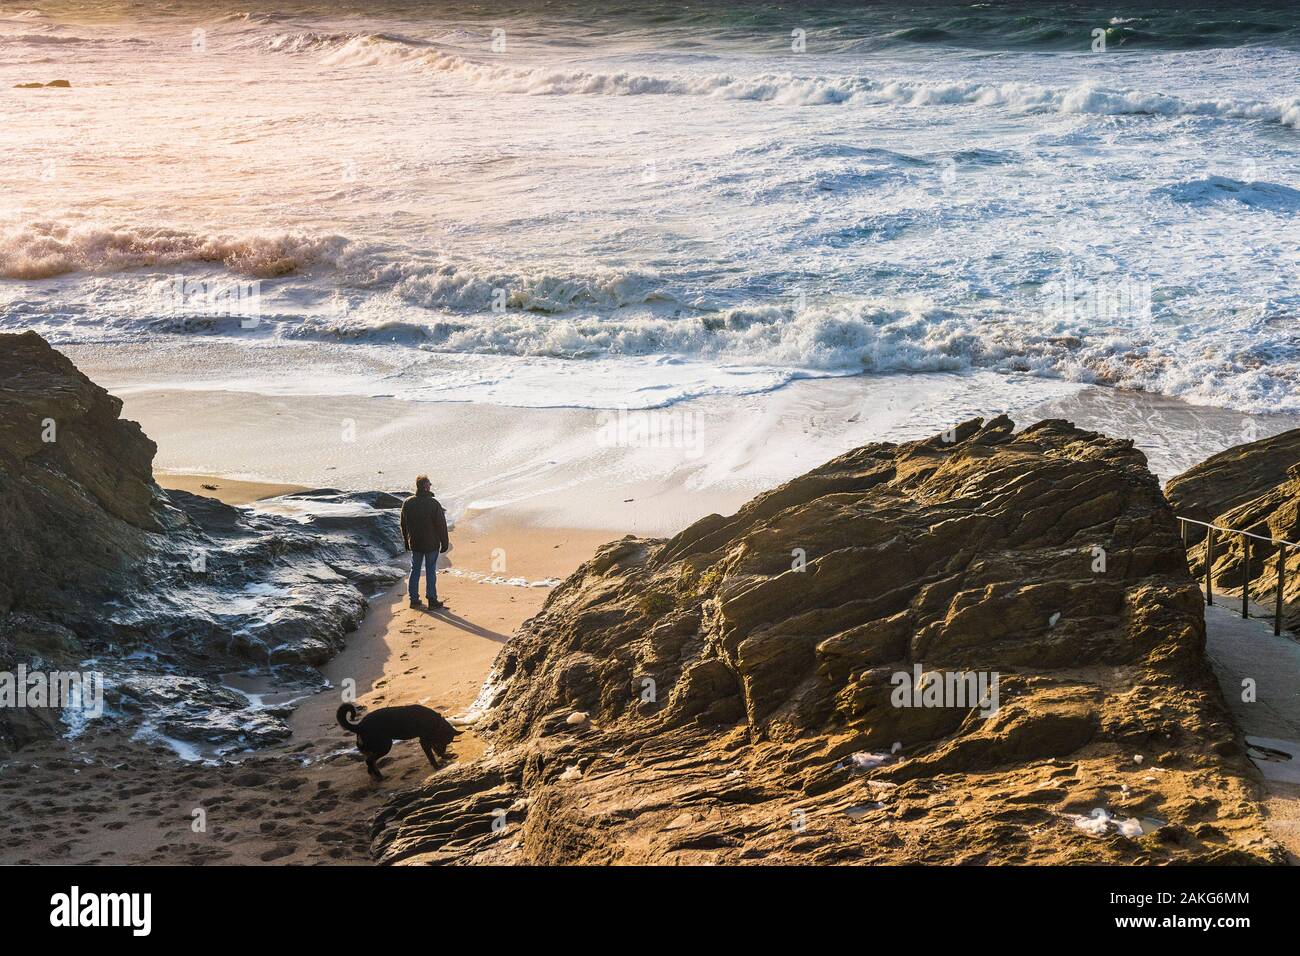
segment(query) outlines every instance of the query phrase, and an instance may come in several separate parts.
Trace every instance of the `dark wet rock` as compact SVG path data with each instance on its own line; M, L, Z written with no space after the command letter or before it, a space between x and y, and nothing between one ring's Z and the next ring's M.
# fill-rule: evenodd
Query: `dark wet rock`
M342 648L345 635L358 625L364 613L367 595L398 576L388 562L396 550L396 506L373 507L374 495L345 493L330 489L293 494L258 503L256 508L236 508L183 492L169 492L175 529L169 536L169 547L154 552L152 569L159 583L142 595L120 595L107 618L117 637L132 646L148 645L175 656L214 655L271 665L324 663Z
M1177 515L1251 533L1267 539L1300 542L1300 428L1265 439L1227 449L1167 482L1166 493ZM1277 583L1277 547L1266 541L1252 541L1239 535L1216 532L1211 576L1216 588L1239 592L1245 583L1253 599L1272 611L1275 606ZM1287 549L1284 567L1284 626L1300 634L1300 549ZM1207 528L1187 525L1188 558L1195 575L1204 577Z
M283 718L221 687L221 674L261 666L271 684L286 688L319 686L317 667L335 654L364 615L367 597L399 576L389 562L401 545L396 522L401 499L382 492L305 491L240 508L184 492L163 492L151 479L155 446L134 423L120 419L121 402L87 378L35 333L0 335L0 672L25 664L64 670L94 670L104 675L110 701L108 723L125 716L163 737L230 746L261 743L283 735ZM24 714L0 709L0 747L15 747L63 728L55 712ZM197 692L193 705L181 707L166 689L170 680Z
M1276 861L1280 852L1263 830L1254 782L1205 659L1202 609L1170 509L1142 454L1128 443L1047 420L1016 434L1009 419L964 422L945 437L862 447L751 501L733 517L709 516L669 540L624 539L608 544L561 585L500 653L477 730L494 745L487 758L440 772L424 786L394 796L374 824L374 852L385 862L1120 862L1140 853L1162 861ZM1076 824L1079 804L1123 819L1153 814L1189 829L1211 821L1216 833L1171 844L1089 833ZM995 673L999 698L987 696Z
M70 588L128 566L146 553L147 532L159 530L151 465L156 448L135 423L120 420L121 402L94 384L35 333L0 336L0 489L0 614L19 604L29 612L65 611Z
M28 82L15 84L15 88L20 89L30 89L53 88L67 89L72 87L70 81L62 79L58 79L47 82Z
M284 718L251 705L247 697L212 681L192 676L127 673L114 684L108 705L136 718L142 739L170 740L205 746L210 749L238 744L241 749L258 747L282 741L291 735Z

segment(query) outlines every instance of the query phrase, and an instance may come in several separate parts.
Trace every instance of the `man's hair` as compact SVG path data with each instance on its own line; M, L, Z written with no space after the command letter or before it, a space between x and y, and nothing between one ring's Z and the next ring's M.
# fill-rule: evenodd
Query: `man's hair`
M416 479L415 484L417 492L422 489L430 488L431 484L430 480L427 475L419 475Z

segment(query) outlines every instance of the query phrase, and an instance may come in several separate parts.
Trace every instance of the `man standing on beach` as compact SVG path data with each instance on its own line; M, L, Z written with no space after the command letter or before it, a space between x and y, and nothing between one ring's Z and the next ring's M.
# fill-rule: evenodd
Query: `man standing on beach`
M404 500L401 511L401 528L404 546L413 555L408 588L411 608L421 608L418 585L422 564L426 572L426 592L429 608L435 610L444 608L445 604L438 600L436 588L436 569L438 554L446 552L450 548L444 508L432 494L430 480L426 475L419 475L416 480L416 494Z

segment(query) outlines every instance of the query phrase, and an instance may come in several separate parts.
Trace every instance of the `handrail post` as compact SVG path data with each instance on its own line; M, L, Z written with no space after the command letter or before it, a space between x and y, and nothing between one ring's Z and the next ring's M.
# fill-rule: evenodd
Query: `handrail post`
M1280 636L1282 629L1284 584L1285 578L1285 544L1279 544L1277 559L1277 585L1274 630L1275 636Z
M1186 551L1188 534L1187 527L1187 522L1184 518L1179 517L1180 534L1185 551Z
M1241 614L1243 619L1247 619L1249 615L1249 593L1250 571L1250 539L1242 536L1243 550L1242 606Z
M1207 606L1213 606L1212 581L1213 547L1214 541L1214 528L1207 528L1206 544L1205 567L1205 600Z

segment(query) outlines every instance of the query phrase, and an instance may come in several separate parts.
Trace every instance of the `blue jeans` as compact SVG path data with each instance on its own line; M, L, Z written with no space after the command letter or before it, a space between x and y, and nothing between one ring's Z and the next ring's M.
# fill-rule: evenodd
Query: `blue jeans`
M426 572L426 589L428 601L432 604L437 602L436 577L436 568L438 556L438 551L411 551L411 569L408 586L410 601L419 601L419 580L422 563Z

